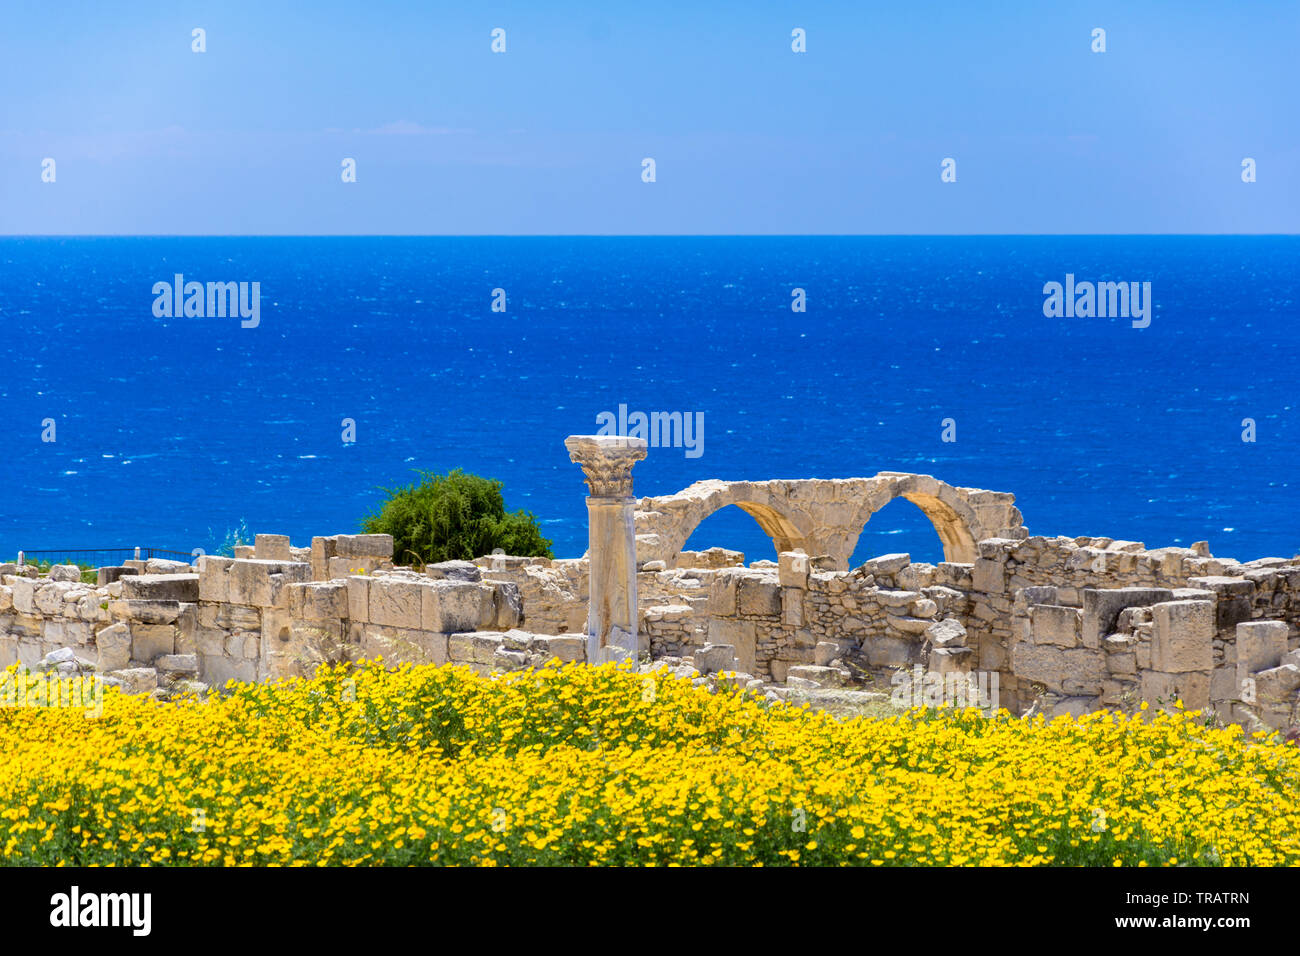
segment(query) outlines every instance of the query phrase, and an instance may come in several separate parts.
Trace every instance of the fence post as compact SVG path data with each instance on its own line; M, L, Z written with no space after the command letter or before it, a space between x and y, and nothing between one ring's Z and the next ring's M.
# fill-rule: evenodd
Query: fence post
M136 546L134 550L134 560L140 560L140 555L141 551L140 547Z
M18 553L18 564L20 567L25 565L25 552L20 550Z

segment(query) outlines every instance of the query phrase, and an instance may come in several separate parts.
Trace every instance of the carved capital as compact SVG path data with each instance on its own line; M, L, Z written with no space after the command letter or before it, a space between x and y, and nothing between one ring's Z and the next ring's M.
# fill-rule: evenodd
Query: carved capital
M632 497L631 468L647 456L647 441L642 438L615 436L575 436L566 437L565 445L570 454L570 460L582 466L590 497Z

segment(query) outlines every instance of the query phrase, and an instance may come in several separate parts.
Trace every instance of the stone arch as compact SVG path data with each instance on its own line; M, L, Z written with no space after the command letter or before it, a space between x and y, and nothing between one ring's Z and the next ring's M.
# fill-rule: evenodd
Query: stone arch
M636 515L638 560L663 560L671 567L693 532L705 519L725 507L734 505L749 514L772 540L777 553L810 547L811 520L779 493L775 495L767 482L740 482L700 481L674 496L641 499Z
M843 555L834 555L846 565L872 515L896 498L903 498L917 507L932 524L942 544L946 562L973 563L977 555L977 543L980 538L981 523L976 513L959 489L931 477L919 475L888 475L889 480L884 487L884 493L871 496L864 502L854 521L855 528L850 539L842 544Z
M931 476L884 471L871 478L786 480L754 482L701 481L674 495L640 500L636 514L638 560L664 560L670 567L693 531L707 516L728 505L735 505L750 514L773 541L778 553L801 548L810 555L825 555L844 570L871 515L899 496L917 506L933 525L943 545L946 561L973 564L979 541L994 537L1027 537L1012 494L952 486Z

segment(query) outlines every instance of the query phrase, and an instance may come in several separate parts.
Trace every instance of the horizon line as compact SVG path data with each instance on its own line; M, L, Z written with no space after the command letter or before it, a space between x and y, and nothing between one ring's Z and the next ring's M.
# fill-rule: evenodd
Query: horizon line
M0 233L0 240L10 239L185 238L259 238L272 239L341 238L412 239L427 238L450 239L519 239L578 238L625 239L764 238L1043 238L1105 237L1114 238L1158 237L1163 238L1227 237L1298 238L1300 233L1270 232L1162 232L988 233L844 233L21 233Z

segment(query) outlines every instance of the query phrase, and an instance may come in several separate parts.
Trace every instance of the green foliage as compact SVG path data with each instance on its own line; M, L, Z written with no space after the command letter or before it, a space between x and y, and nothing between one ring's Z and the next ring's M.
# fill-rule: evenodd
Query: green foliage
M235 528L227 530L224 539L210 552L216 556L233 557L237 546L245 546L254 544L254 536L247 526L246 519L241 519L239 523ZM209 528L209 538L215 539L213 532Z
M391 534L394 539L394 559L404 564L413 557L424 563L458 559L467 560L490 554L498 548L508 555L552 557L550 540L543 538L534 515L526 511L506 512L500 481L466 473L457 469L445 475L420 470L420 481L403 488L382 490L388 495L379 510L363 519L362 530L368 534Z
M72 564L78 568L81 574L82 583L95 584L98 578L96 565L84 562L57 562L64 564ZM37 568L39 574L46 576L55 562L45 559L27 563Z

